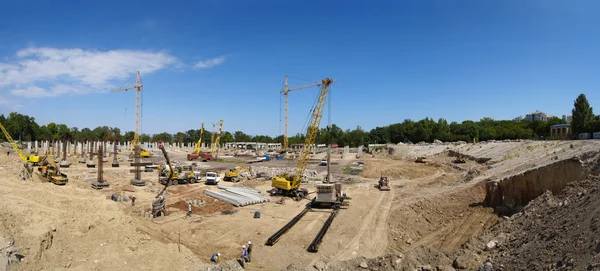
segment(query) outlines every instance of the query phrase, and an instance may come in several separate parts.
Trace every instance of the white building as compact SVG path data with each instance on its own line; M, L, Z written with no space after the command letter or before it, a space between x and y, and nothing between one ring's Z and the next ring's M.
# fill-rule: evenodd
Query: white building
M541 121L547 121L554 117L553 115L547 114L538 110L536 110L536 111L526 115L525 118L526 119L532 121L538 120Z
M225 148L228 149L254 149L259 150L272 149L277 150L281 149L282 145L281 143L273 143L251 142L228 142L230 143L225 143Z
M517 116L519 117L514 118L513 121L517 121L517 122L521 121L525 119L525 117L521 116Z
M564 115L563 114L562 119L565 121L569 124L571 124L572 120L572 115Z

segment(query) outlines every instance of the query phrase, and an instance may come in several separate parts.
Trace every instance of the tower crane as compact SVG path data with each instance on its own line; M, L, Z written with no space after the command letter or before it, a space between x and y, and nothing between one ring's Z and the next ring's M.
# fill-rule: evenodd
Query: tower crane
M203 136L204 128L204 122L202 122L201 125L200 136L198 141L196 145L195 152L187 154L187 159L191 161L192 160L196 159L200 156L201 152L201 148Z
M125 87L120 88L111 90L111 92L115 92L126 91L133 89L136 89L136 108L135 127L135 131L134 138L131 142L131 143L137 151L138 147L139 139L139 121L140 113L139 115L140 101L140 93L142 90L141 76L139 71L137 71L137 73L136 84L131 86ZM140 155L146 157L144 156L149 156L149 152L148 155L144 155L147 153L145 152Z
M321 91L315 107L313 110L310 124L304 146L299 158L298 167L294 176L278 176L272 177L272 187L271 194L274 195L281 194L298 198L302 198L308 194L308 190L304 188L299 187L310 153L310 147L314 144L321 119L327 94L331 83L335 82L335 80L327 78L317 85L321 86Z
M288 93L291 91L317 86L322 86L324 80L321 82L316 82L309 84L292 88L288 88L288 76L285 76L284 83L284 87L282 91L281 89L281 93L283 93L285 97L285 122L284 137L283 150L287 152L288 146ZM333 82L337 82L337 80L327 78Z

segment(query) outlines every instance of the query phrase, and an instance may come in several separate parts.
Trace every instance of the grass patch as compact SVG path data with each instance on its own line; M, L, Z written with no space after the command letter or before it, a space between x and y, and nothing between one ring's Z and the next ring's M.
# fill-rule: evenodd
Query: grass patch
M536 147L533 146L527 146L527 150L531 151Z
M350 174L350 171L353 169L351 168L353 167L347 166L343 168L343 173L346 174Z

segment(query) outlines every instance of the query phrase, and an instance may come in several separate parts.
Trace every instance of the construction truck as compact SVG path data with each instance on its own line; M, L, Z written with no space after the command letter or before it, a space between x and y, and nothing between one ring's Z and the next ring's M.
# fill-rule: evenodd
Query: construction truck
M140 149L140 157L145 158L149 158L151 156L149 151L148 151L144 149Z
M390 190L388 177L382 174L378 182L378 186L377 186L380 191L388 191Z
M240 181L239 177L239 173L243 171L247 171L247 172L251 173L252 171L250 167L235 167L226 172L224 177L224 181L238 182Z
M24 162L28 163L32 163L35 166L39 164L40 162L40 157L34 154L32 154L24 155L19 148L8 132L2 124L0 122L0 128L2 131L5 137L9 142L14 150ZM26 163L26 167L28 167L27 165Z
M159 178L159 183L165 185L169 181L170 181L169 185L184 184L190 183L191 184L197 183L201 178L200 172L187 171L189 172L184 172L183 167L180 166L174 167L174 171L171 178L168 178L170 171L168 167L163 169L160 165L158 168L161 177L162 176L166 178Z
M220 172L216 171L208 171L206 174L205 184L210 185L217 185L220 181Z
M51 182L57 185L65 185L68 181L67 175L61 172L60 173L60 169L56 164L54 159L50 154L42 159L41 165L38 167L38 171L43 179L49 182Z

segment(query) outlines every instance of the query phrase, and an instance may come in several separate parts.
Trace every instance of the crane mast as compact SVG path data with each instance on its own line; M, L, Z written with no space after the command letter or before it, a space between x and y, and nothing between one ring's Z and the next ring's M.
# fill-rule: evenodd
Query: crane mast
M308 159L310 154L310 148L315 142L322 115L327 94L331 83L335 82L333 79L327 78L320 83L321 89L318 100L314 109L313 108L312 116L304 146L302 152L301 152L297 170L291 185L293 187L298 187L301 181L306 165Z
M283 149L287 151L288 147L288 93L291 91L307 88L317 86L322 86L324 80L321 82L317 82L305 85L292 88L288 88L288 76L285 76L284 81L284 87L282 91L281 89L281 93L283 93L285 97L285 107L284 105L285 114L284 118L285 120ZM332 81L330 82L338 82L336 81L338 80L326 78Z
M134 138L131 142L132 145L137 148L137 146L139 142L139 122L140 112L139 114L140 108L140 93L142 90L141 76L139 71L137 71L136 84L132 86L125 87L112 90L111 92L114 92L127 91L131 89L136 89L136 108L135 127L135 131Z
M211 155L213 155L216 150L218 154L219 143L222 133L222 128L223 120L220 120L219 125L219 131L217 136L213 144L211 151Z
M202 124L200 132L200 136L198 141L197 143L196 150L196 154L200 155L201 151L201 146L203 137L204 127L204 122L200 123Z

